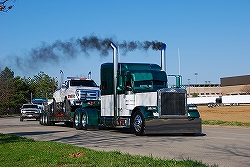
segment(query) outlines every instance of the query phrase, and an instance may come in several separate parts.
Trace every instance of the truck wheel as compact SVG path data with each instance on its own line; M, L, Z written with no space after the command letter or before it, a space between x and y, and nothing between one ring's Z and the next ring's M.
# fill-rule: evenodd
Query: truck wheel
M80 116L78 112L76 112L74 118L74 123L75 129L80 130L82 129L82 125L80 120L79 122L80 118L79 120Z
M131 127L132 128L130 128L135 135L139 136L144 135L145 131L145 121L143 116L141 112L138 110L139 111L135 111L135 112L132 116Z
M20 117L20 121L22 122L23 121L23 117Z
M87 124L85 123L87 123L86 119L87 121L87 117L85 112L82 112L81 119L81 121L82 129L87 130Z
M63 113L70 113L71 111L70 101L66 98L68 97L66 95L62 105L62 109Z

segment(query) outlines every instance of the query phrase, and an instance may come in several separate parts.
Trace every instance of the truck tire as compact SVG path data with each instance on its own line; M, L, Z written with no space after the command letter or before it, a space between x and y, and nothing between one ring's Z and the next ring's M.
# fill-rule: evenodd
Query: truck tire
M54 122L50 121L49 116L46 114L44 117L44 125L49 126L51 126L55 124Z
M20 117L20 121L22 122L23 121L23 117Z
M68 101L67 96L65 96L62 106L62 110L64 114L67 113L69 114L71 112L71 108L69 100Z
M44 124L45 125L47 126L48 124L48 116L46 115L44 115L44 120L43 118Z
M74 121L74 126L76 130L80 130L84 128L82 128L81 120L80 122L81 115L77 112L75 112Z
M43 125L43 115L40 115L40 122L39 120L40 125Z
M86 122L87 118L86 113L84 112L82 112L81 117L81 121L82 129L87 130L87 120Z
M45 115L43 115L42 118L42 125L45 125Z
M140 136L145 134L145 120L142 114L138 109L137 111L135 111L131 118L131 123L130 128L133 133L137 136Z

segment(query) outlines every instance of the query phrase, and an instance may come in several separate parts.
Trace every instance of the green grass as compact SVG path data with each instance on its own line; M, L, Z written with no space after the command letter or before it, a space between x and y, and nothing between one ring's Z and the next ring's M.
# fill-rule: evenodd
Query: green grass
M151 156L133 156L128 154L124 154L118 151L112 151L108 152L100 151L96 151L89 149L56 142L40 141L36 141L32 139L17 136L8 134L0 134L0 166L9 167L17 166L22 167L44 167L70 167L74 166L91 167L120 167L118 166L125 167L147 167L145 166L158 167L164 166L171 167L202 167L209 166L200 162L189 160L189 159L180 161L174 160L165 160L158 158L154 158Z
M231 126L244 126L248 127L250 126L250 122L245 122L229 121L213 120L202 120L202 124L207 125L216 125Z

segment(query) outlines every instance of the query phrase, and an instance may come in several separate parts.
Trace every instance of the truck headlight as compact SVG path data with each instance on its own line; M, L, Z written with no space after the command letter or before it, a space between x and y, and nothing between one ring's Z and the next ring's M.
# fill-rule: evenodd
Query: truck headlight
M95 101L88 101L88 105L94 105L95 103Z
M187 108L188 106L188 110L197 110L197 105L193 104L188 104Z
M70 94L69 93L68 98L75 98L75 95L74 94Z

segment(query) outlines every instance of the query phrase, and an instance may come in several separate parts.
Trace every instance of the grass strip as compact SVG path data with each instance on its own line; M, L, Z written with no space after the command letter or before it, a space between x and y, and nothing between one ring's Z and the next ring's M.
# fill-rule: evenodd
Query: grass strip
M118 151L112 151L108 152L102 151L96 151L89 149L61 143L56 142L42 141L36 141L32 139L20 137L15 135L7 134L0 134L0 166L9 167L17 166L22 167L70 167L74 166L93 167L110 167L114 166L117 167L121 166L122 167L126 166L135 167L145 167L149 166L154 167L162 166L171 167L204 167L209 166L197 161L193 161L188 159L179 161L175 160L169 160L157 158L153 158L152 156L133 156L128 154L124 154Z
M202 120L202 124L207 125L216 125L231 126L243 126L250 127L250 122L245 122L229 121L213 120Z

